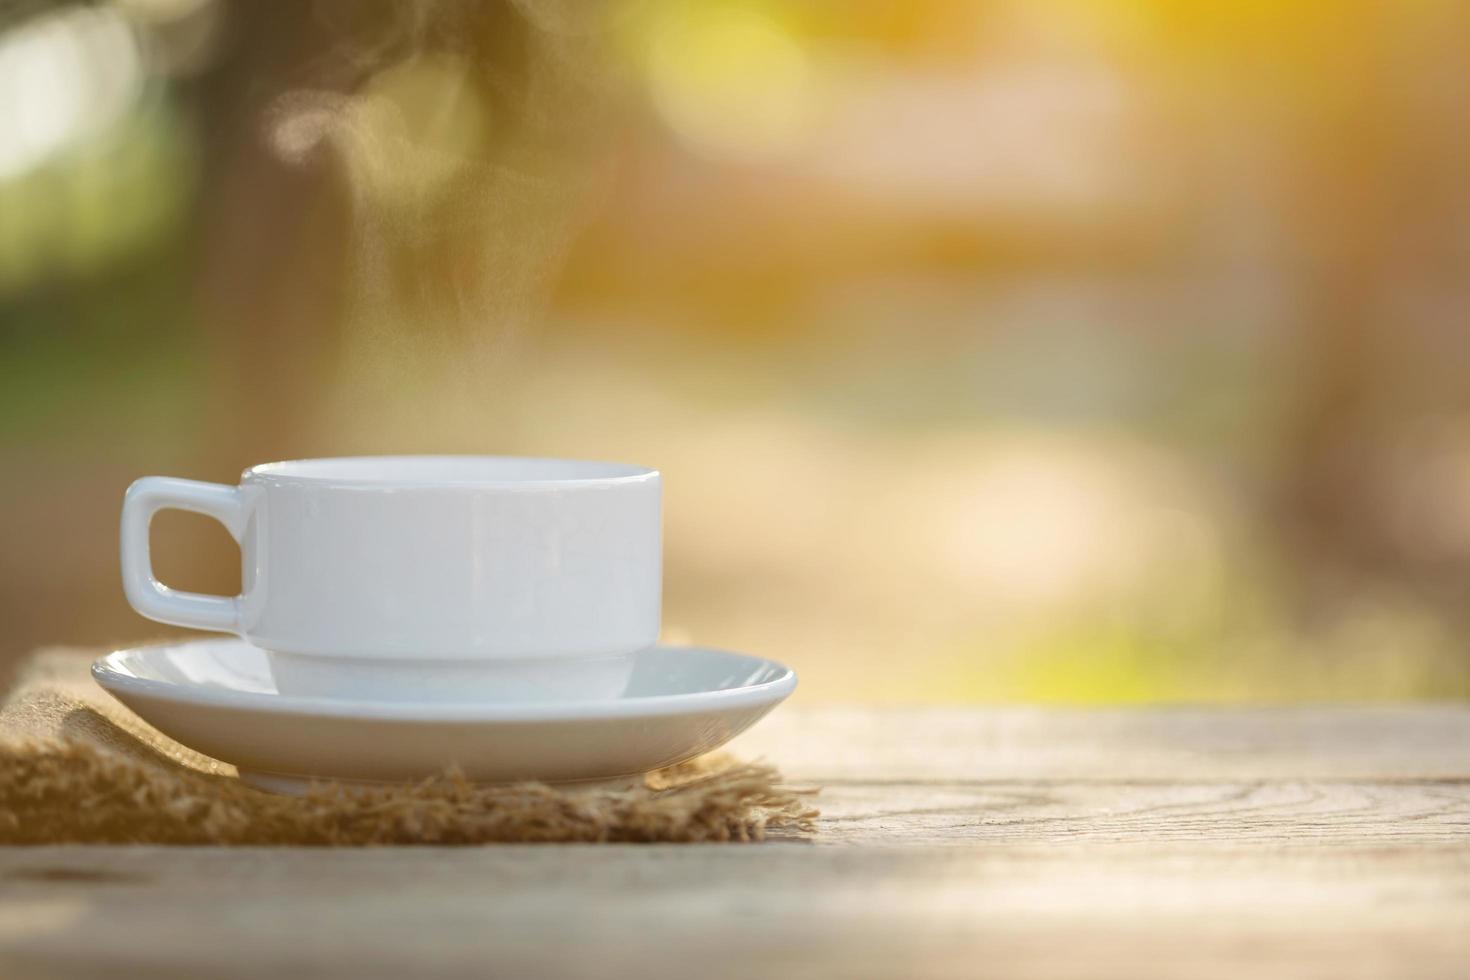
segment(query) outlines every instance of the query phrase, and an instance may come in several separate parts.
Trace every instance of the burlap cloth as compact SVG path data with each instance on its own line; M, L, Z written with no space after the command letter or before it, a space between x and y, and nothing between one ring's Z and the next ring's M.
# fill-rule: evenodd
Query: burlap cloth
M266 793L239 782L233 767L193 752L151 728L95 685L87 670L98 651L55 649L34 653L21 667L0 711L0 844L88 843L361 845L629 841L652 842L745 841L762 839L773 828L798 834L810 831L817 812L808 805L808 793L785 786L777 770L716 754L648 775L641 786L624 790L559 788L537 783L496 786L472 785L452 770L412 786L349 790L326 783L299 798Z

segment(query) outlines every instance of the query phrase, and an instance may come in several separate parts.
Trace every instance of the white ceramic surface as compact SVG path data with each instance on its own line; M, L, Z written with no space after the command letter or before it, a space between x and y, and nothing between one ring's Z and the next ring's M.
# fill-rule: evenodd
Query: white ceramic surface
M237 634L258 647L291 655L302 679L301 693L315 692L305 658L453 662L619 655L654 644L659 633L661 592L661 480L654 470L620 464L519 457L359 457L271 463L248 469L238 487L151 476L133 483L124 502L121 535L122 572L127 597L137 611L160 622ZM151 572L148 526L154 513L167 507L196 511L220 520L241 545L243 594L233 598L175 591L158 582Z
M296 696L368 701L436 700L474 698L498 701L526 699L583 700L618 696L624 689L634 662L625 654L587 658L538 658L522 660L448 661L416 659L394 660L312 656L265 652L277 692Z
M293 791L313 780L396 781L419 779L456 764L472 779L489 782L535 779L556 782L610 779L650 771L715 749L761 718L796 688L792 670L769 660L713 649L656 646L631 654L627 681L616 697L567 700L526 695L498 700L465 699L361 701L341 698L289 696L278 692L267 653L237 639L209 638L185 643L118 650L92 666L96 681L155 728L188 747L238 767L242 778L266 789ZM576 671L575 664L546 661L546 669Z

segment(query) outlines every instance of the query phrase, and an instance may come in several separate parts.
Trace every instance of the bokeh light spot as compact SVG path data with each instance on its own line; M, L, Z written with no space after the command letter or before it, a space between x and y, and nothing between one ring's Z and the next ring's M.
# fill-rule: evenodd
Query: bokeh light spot
M723 5L668 8L654 23L647 68L653 103L665 122L684 141L713 155L753 158L775 156L796 148L809 124L813 99L810 60L797 39L775 19L755 9Z
M0 37L0 179L15 177L48 162L58 154L102 132L122 118L135 102L143 85L140 52L132 29L114 12L104 7L73 7L29 21Z

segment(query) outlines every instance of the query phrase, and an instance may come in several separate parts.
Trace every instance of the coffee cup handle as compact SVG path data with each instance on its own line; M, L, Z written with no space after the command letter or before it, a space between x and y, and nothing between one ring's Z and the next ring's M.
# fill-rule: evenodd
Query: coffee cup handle
M149 534L152 517L162 509L178 509L203 514L221 522L238 544L242 537L250 512L244 488L168 477L145 477L134 482L125 495L121 524L121 570L126 597L136 611L153 620L174 625L224 632L240 632L242 598L177 591L159 582L152 574Z

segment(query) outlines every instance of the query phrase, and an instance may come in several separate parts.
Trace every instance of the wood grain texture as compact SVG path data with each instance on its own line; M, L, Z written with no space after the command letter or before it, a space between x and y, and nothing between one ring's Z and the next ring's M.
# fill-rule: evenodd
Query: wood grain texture
M925 709L835 707L778 710L735 744L735 750L749 756L767 756L796 778L884 780L1035 779L1089 780L1206 779L1463 779L1470 775L1470 705L1356 707L1047 709L1018 707Z
M824 823L815 839L746 846L583 846L357 850L100 848L0 849L0 976L334 976L843 977L1464 977L1470 974L1470 708L1423 708L1121 711L785 709L742 740L738 750L778 761L793 778L823 783Z
M1217 782L1086 782L984 781L973 783L850 782L830 785L824 793L821 842L829 844L958 844L980 846L1135 843L1153 847L1246 844L1295 849L1311 847L1466 844L1470 828L1470 781L1384 782L1223 781Z

